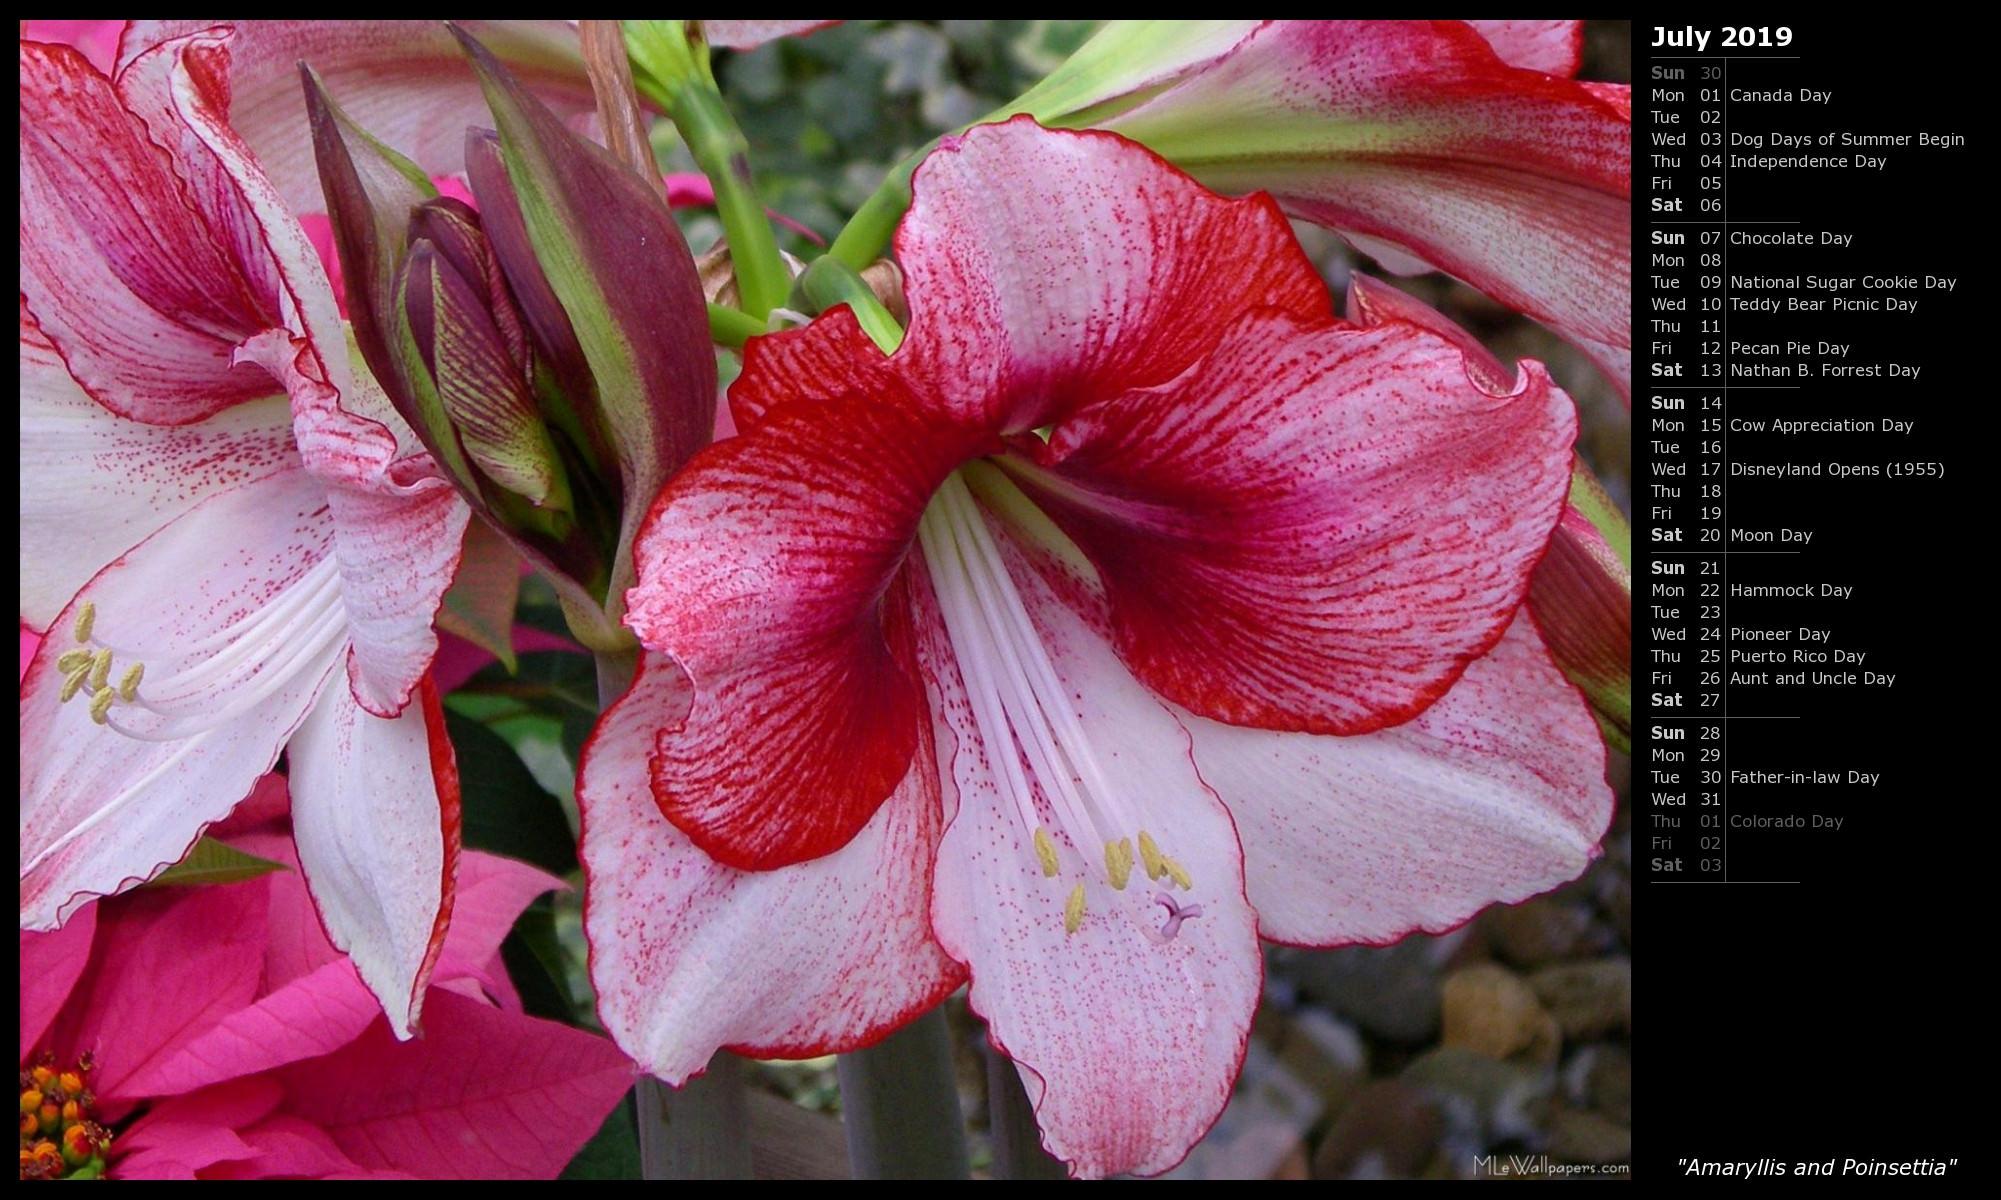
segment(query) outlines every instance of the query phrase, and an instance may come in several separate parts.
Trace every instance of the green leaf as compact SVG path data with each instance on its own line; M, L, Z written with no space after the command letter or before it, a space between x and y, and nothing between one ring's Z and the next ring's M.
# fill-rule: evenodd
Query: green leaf
M446 712L447 731L456 751L459 769L464 845L528 862L561 876L577 868L574 834L559 801L539 784L510 745L487 726L450 710Z
M253 855L210 837L203 836L184 858L148 883L148 887L213 885L246 881L269 873L288 869L284 864Z
M569 1024L579 1024L580 1010L566 983L568 960L556 931L553 900L545 894L523 912L501 946L502 960L528 1014Z
M563 1180L635 1180L641 1178L641 1162L633 1110L633 1096L629 1093L608 1115L597 1133L583 1147L559 1176Z

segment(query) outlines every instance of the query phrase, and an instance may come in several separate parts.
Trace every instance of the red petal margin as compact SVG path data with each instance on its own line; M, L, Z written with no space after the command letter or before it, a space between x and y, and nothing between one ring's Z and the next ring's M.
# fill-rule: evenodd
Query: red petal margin
M994 439L923 415L898 391L776 408L754 430L706 449L662 492L635 545L639 584L627 592L627 623L649 649L672 656L691 679L695 694L685 721L662 728L651 763L655 798L665 816L719 862L742 869L767 870L825 855L851 840L906 774L925 709L918 685L884 640L884 597L910 549L922 511L944 476L970 456L999 447Z
M1566 496L1576 419L1573 406L1531 362L1516 389L1497 395L1474 385L1458 347L1409 325L1310 331L1284 315L1256 314L1239 322L1207 360L1170 385L1131 392L1057 426L1040 467L1014 466L1016 477L1097 566L1111 604L1115 642L1134 673L1162 695L1215 720L1270 729L1351 735L1395 725L1423 711L1500 638L1522 601Z

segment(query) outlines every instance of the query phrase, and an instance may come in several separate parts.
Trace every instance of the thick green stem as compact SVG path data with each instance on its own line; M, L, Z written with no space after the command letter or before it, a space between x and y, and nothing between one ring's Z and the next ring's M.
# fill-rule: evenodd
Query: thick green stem
M995 1179L1066 1179L1067 1172L1062 1162L1044 1151L1032 1107L1015 1066L1008 1058L987 1046L987 1067L990 1131L993 1154L992 1174Z
M840 1056L837 1067L852 1174L856 1179L968 1179L969 1171L962 1117L957 1093L949 1029L940 1006L874 1046Z
M722 1050L710 1062L707 1073L676 1090L651 1077L640 1080L636 1090L636 1115L643 1178L650 1179L745 1179L751 1176L751 1158L741 1060ZM608 707L630 687L638 665L637 650L596 654L600 707Z

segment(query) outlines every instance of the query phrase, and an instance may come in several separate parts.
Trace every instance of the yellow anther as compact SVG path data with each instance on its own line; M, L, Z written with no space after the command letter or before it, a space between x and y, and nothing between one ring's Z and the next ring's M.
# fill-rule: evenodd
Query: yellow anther
M1148 833L1142 830L1138 835L1138 847L1144 867L1149 879L1158 881L1165 872L1162 856L1157 845Z
M1034 849L1046 877L1054 877L1059 873L1060 861L1053 841L1044 829L1036 828L1033 837Z
M1123 890L1127 884L1133 863L1133 853L1130 841L1125 838L1115 842L1107 842L1105 848L1105 858L1108 875L1115 890Z
M58 672L66 676L82 667L87 667L93 659L92 651L79 647L65 652L58 657L56 664Z
M1163 857L1162 864L1167 874L1171 876L1175 884L1184 890L1192 890L1192 879L1187 871L1178 861L1171 857Z
M79 609L73 628L74 639L80 643L87 643L92 635L96 610L93 602L84 602Z
M91 689L96 690L104 689L107 685L112 664L112 652L107 648L98 651L92 660L89 678Z
M90 717L96 724L103 725L107 723L109 710L117 694L108 688L102 688L93 695L90 705Z
M1085 911L1085 886L1080 882L1073 889L1068 898L1065 909L1065 925L1066 935L1073 935L1081 925Z
M139 662L127 669L120 681L118 688L119 698L129 703L136 700L137 690L143 678L144 664Z
M68 703L82 687L89 673L89 663L86 662L66 676L62 687L59 692L59 703Z

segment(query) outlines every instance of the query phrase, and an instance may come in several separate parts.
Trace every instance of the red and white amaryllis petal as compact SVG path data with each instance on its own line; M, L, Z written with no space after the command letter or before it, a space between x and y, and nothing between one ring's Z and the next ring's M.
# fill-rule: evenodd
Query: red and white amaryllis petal
M461 169L466 127L492 124L477 80L446 26L440 21L315 20L180 20L130 22L120 45L121 68L153 46L222 25L234 29L229 118L295 214L324 211L298 76L300 62L311 65L356 123L437 175ZM472 21L459 23L510 66L527 85L566 117L594 111L575 29L566 21Z
M905 777L919 741L923 699L907 662L900 662L885 640L885 594L910 545L929 494L950 470L997 439L929 420L893 395L877 394L785 406L765 416L754 437L738 436L705 449L662 493L635 547L640 583L627 592L627 622L649 649L671 655L693 682L691 706L678 722L656 715L658 737L649 761L656 800L669 819L720 863L761 871L825 855L847 843Z
M1411 722L1367 736L1343 738L1275 734L1184 715L1199 772L1229 808L1244 846L1246 882L1265 938L1300 945L1385 944L1414 931L1440 932L1463 923L1489 903L1519 901L1577 877L1588 864L1612 815L1614 797L1603 776L1604 746L1588 707L1551 661L1530 621L1518 616L1503 641L1470 666L1447 695Z
M349 955L362 978L383 1001L392 1028L398 1037L410 1037L417 1023L426 986L449 926L460 847L460 813L456 769L435 690L427 685L401 716L388 721L371 716L344 687L330 687L288 747L294 835L301 865L330 940Z
M248 278L229 249L233 236L219 211L189 203L182 174L108 80L73 49L20 42L20 266L22 299L87 393L119 415L160 424L183 424L204 419L233 405L272 394L271 379L251 364L236 365L233 351L243 337L278 321L277 300L260 279Z
M20 334L20 620L43 632L89 578L124 552L207 497L229 487L296 466L289 403L281 393L239 404L192 425L154 425L121 418L91 398L79 385L23 307Z
M1014 433L1032 429L1092 401L1172 379L1210 349L1237 316L1254 308L1274 308L1320 324L1334 320L1325 287L1274 205L1264 197L1234 202L1205 192L1157 157L1131 144L1093 132L1050 138L1025 116L946 140L913 176L914 202L894 241L911 313L908 334L896 358L906 380L942 412Z
M688 683L665 657L648 655L632 688L601 722L584 753L577 793L585 814L581 852L588 878L586 918L600 1017L620 1047L651 1072L679 1085L703 1069L719 1046L763 1056L808 1056L847 1050L873 1041L939 1002L963 980L963 973L933 942L926 917L932 860L941 825L935 766L928 743L915 755L905 776L862 831L835 855L776 871L742 872L716 863L663 817L647 784L658 726L688 708Z
M1630 357L1630 104L1626 88L1578 83L1510 65L1489 41L1461 22L1302 21L1273 23L1253 33L1227 55L1153 99L1104 123L1161 151L1209 185L1228 192L1269 191L1291 214L1325 224L1400 266L1414 262L1451 274L1611 359L1615 377L1629 374L1616 360Z
M973 516L948 536L966 560L982 558L1007 574L1020 604L1012 621L974 602L970 562L954 562L927 536L928 587L920 589L920 653L935 718L949 823L939 854L931 917L943 946L971 968L970 1002L1021 1073L1048 1148L1080 1176L1162 1172L1179 1161L1222 1112L1239 1069L1263 974L1254 914L1243 892L1242 856L1229 815L1197 775L1186 731L1113 653L1103 628L1086 624L1002 539L984 540ZM1106 875L1107 841L1145 837L1171 859L1187 886L1127 854L1122 878ZM1002 668L1018 634L1034 636L1061 686L1033 689L1033 673ZM1032 690L1043 720L1024 719Z
M1442 695L1466 664L1497 641L1519 603L1562 506L1575 430L1573 407L1533 363L1509 392L1488 393L1469 380L1455 347L1407 325L1368 331L1303 328L1287 316L1258 314L1242 319L1201 363L1171 383L1092 406L1055 426L1040 470L1015 470L1032 497L1088 554L1107 586L1120 653L1155 691L1194 710L1236 724L1327 733L1358 734L1407 720Z
M139 544L91 580L53 624L20 688L20 796L21 923L24 928L51 929L89 898L117 893L178 861L206 825L223 818L273 764L339 662L346 640L323 491L307 473L293 468L213 495ZM81 680L69 655L92 659ZM101 703L105 720L98 724L91 711Z

